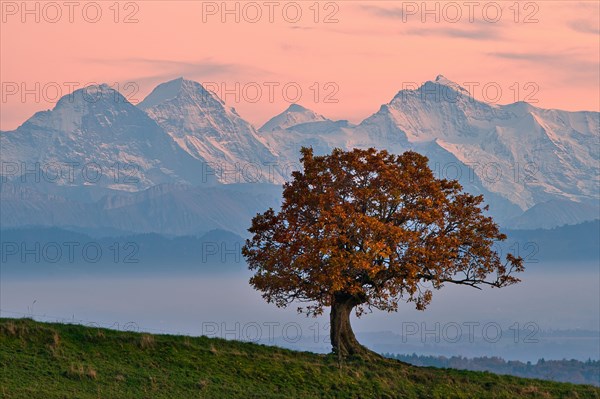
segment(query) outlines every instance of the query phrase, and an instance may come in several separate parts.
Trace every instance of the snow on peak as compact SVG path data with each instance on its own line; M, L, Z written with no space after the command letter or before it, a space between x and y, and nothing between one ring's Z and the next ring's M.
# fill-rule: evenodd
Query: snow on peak
M100 92L110 92L114 90L107 84L105 83L101 83L103 84L95 85L91 85L79 90L85 90L89 93L92 94Z
M138 111L123 95L107 84L100 84L83 87L61 97L52 110L37 112L24 123L30 126L37 126L43 129L50 128L62 132L72 133L84 129L83 122L86 117L88 125L93 120L104 125L110 125L120 116Z
M301 124L311 122L327 121L328 119L321 115L298 104L293 103L283 112L267 121L258 131L267 132L275 130L283 130L290 127Z
M215 100L223 104L223 102L216 96L212 93L206 90L200 83L180 77L176 79L160 84L138 105L140 108L145 110L174 99L186 97L198 100Z
M448 79L443 75L439 74L441 75L437 75L435 81L436 82L440 84L447 85L457 85L456 83Z
M294 103L293 103L287 108L287 112L300 112L309 111L308 109L298 104Z
M462 100L467 100L472 101L473 99L469 91L457 83L449 79L442 75L438 75L433 81L430 80L425 82L418 88L416 84L412 84L412 87L408 87L401 90L396 94L389 105L399 104L412 100L458 103Z
M138 106L170 135L179 146L193 157L201 161L220 166L222 170L229 171L253 163L264 166L277 160L277 156L266 145L257 134L253 126L239 116L232 107L227 106L217 95L206 90L200 83L180 78L158 85ZM223 174L216 177L223 183L234 182L237 177ZM270 178L264 173L263 178Z
M447 78L443 75L439 74L436 78L434 82L438 84L452 89L458 92L464 93L468 95L470 95L469 94L468 90L463 87L459 84Z
M179 78L168 82L163 83L153 89L153 90L138 106L143 109L144 108L149 108L161 103L167 101L176 97L179 95L181 89L183 78Z
M69 94L67 94L60 98L55 107L55 109L60 109L64 107L82 106L102 103L109 107L113 104L120 104L129 103L125 97L120 93L107 84L104 83L99 85L90 85L76 90Z

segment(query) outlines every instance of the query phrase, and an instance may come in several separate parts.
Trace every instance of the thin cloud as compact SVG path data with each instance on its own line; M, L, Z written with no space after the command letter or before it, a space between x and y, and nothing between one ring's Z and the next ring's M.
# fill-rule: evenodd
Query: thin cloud
M364 37L367 36L375 36L390 35L395 34L395 30L388 28L382 28L380 27L376 29L370 28L344 28L330 27L326 27L322 30L329 32L337 34L345 35L360 36Z
M577 32L596 35L600 35L600 26L596 22L589 20L578 19L568 23L568 27Z
M110 61L102 59L87 58L78 60L92 64L120 65L128 70L145 70L150 72L144 77L137 76L120 80L124 82L136 84L139 90L135 95L133 103L137 103L143 99L150 89L161 83L182 77L203 83L213 81L219 82L233 79L250 80L266 76L274 76L276 73L252 66L230 63L218 62L211 59L206 59L198 61L177 61L161 59L139 58L124 58Z
M492 57L507 60L511 60L524 63L538 67L545 68L548 73L556 74L562 83L575 84L588 84L599 81L600 75L600 64L596 61L591 61L581 58L586 55L585 50L575 49L568 49L555 53L530 53L508 52L494 52L486 54Z
M441 24L426 23L420 23L421 27L415 27L416 20L411 21L411 28L401 31L402 34L418 36L436 36L454 38L461 38L475 40L490 40L502 38L501 31L497 27L501 24L477 20L471 22L466 19L456 23L448 21ZM389 19L405 19L405 13L402 7L387 8L370 5L364 5L359 8L369 13L374 16Z
M499 39L501 36L500 32L492 29L468 29L446 28L431 29L427 28L418 29L414 28L402 32L403 34L419 36L437 36L455 38L462 38L476 40L490 40Z
M492 53L488 53L488 55L498 58L516 60L520 60L532 62L542 62L555 61L563 57L555 54L533 53L526 53L504 52L494 52Z
M491 52L486 55L497 58L528 62L529 63L534 63L547 64L557 66L567 66L575 68L582 66L598 67L598 62L585 59L585 57L589 55L589 49L578 47L573 48L569 48L550 53L534 52Z
M115 65L115 64L128 67L150 67L156 70L170 71L158 76L174 75L177 76L213 76L227 74L227 75L244 74L254 75L261 74L270 74L273 72L252 66L232 63L226 63L214 61L210 59L205 59L197 61L185 61L158 59L142 58L125 58L113 60L90 58L82 58L81 61L88 63Z

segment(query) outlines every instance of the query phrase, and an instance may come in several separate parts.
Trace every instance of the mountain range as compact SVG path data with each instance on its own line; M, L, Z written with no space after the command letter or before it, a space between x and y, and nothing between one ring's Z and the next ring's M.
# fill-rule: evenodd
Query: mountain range
M38 112L13 131L0 132L1 184L0 222L2 227L47 226L80 229L110 229L139 233L151 232L172 235L201 234L216 228L244 234L253 214L279 205L282 184L297 167L300 146L311 146L318 155L337 147L345 149L373 147L399 153L412 149L430 157L430 166L438 177L457 178L468 192L484 195L491 214L506 228L547 228L599 219L600 113L588 111L574 112L541 109L525 102L502 105L484 103L471 97L466 89L440 75L416 89L399 91L389 103L381 105L378 111L356 125L344 120L331 120L295 103L257 129L200 83L180 78L158 85L137 107L108 85L90 86L61 98L52 110Z

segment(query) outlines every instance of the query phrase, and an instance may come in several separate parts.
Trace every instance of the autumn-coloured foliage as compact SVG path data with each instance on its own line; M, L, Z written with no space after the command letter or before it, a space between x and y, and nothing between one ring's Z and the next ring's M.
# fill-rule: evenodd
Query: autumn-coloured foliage
M428 158L415 152L396 155L374 149L345 151L336 148L329 156L314 156L312 149L302 148L303 171L293 172L293 179L284 186L282 207L278 213L270 209L254 218L250 230L253 236L242 249L250 268L256 272L249 282L269 301L283 308L295 301L305 303L298 310L313 315L321 314L324 307L331 306L331 335L333 350L343 355L363 353L367 350L358 344L350 327L349 315L354 308L359 316L368 308L396 311L400 301L413 302L419 310L425 309L432 299L432 290L441 288L446 282L477 287L483 285L502 287L520 281L511 274L523 270L522 260L509 254L504 263L492 248L494 241L506 239L492 219L484 215L481 206L484 197L464 193L459 182L435 178L427 164Z

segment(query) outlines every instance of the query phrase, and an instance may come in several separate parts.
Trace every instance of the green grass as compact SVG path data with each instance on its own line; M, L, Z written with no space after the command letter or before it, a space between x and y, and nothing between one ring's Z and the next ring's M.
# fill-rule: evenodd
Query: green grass
M368 362L357 359L349 360L340 366L335 357L213 338L142 334L64 324L41 323L26 319L0 319L0 398L95 398L170 398L262 398L341 398L345 399L376 398L600 398L599 388L474 372L415 367L390 359Z

